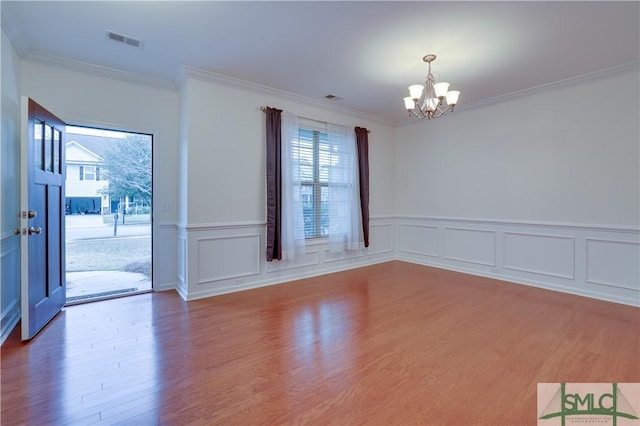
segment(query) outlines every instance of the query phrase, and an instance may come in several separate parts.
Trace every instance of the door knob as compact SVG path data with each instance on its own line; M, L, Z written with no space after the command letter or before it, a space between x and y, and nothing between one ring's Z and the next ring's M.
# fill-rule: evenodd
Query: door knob
M37 216L37 212L35 211L33 211L29 210L28 213L28 218L35 218Z
M19 235L21 234L21 230L19 228L15 228L13 231L14 236L15 235Z
M31 235L35 234L37 235L41 233L42 229L41 227L33 228L35 227L30 227L28 230L28 234Z

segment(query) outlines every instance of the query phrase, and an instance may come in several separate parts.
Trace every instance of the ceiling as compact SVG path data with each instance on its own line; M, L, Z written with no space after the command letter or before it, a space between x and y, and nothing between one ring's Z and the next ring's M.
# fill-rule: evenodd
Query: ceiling
M431 52L439 56L432 66L436 81L449 81L452 89L461 90L459 106L477 105L484 101L579 76L639 62L640 48L640 2L435 2L357 1L351 2L139 1L12 1L2 0L2 25L22 59L64 62L88 68L122 72L123 76L144 76L148 82L177 87L183 66L192 67L350 109L388 124L401 124L409 120L402 101L410 84L424 83L427 68L421 57ZM106 39L107 29L143 41L142 48L136 48ZM332 102L324 99L328 93L337 96Z

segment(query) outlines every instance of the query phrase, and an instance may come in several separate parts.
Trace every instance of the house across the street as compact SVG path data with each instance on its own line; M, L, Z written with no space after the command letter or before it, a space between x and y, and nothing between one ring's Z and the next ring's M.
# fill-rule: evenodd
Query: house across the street
M66 151L66 176L65 180L66 188L66 214L95 214L110 215L118 211L119 199L111 200L108 192L109 182L104 166L104 153L120 140L116 137L107 137L72 133L68 132L67 136Z
M101 171L102 157L76 140L72 140L66 144L66 214L96 214L109 213L109 203L107 194L102 195L102 191L108 189L108 181L101 179Z

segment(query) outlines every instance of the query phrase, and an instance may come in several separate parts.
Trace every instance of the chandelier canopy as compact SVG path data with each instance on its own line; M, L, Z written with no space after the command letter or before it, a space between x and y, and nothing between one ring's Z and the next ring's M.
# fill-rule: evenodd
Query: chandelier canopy
M425 118L429 119L434 118L439 118L448 111L452 111L457 103L460 92L456 90L448 91L450 83L446 82L435 83L431 70L431 64L436 58L435 54L430 54L423 57L423 61L428 64L428 73L425 85L417 84L409 86L409 96L404 98L405 107L410 115L421 119ZM443 104L446 99L446 106Z

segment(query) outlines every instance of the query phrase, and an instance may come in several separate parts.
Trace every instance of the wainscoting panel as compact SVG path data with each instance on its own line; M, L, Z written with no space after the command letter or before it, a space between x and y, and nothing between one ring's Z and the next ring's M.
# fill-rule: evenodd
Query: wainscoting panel
M397 224L396 259L533 286L640 307L640 230L632 227L610 227L569 224L496 221L467 219L414 217L401 216L396 218Z
M571 224L496 221L472 219L385 216L372 218L370 226L370 248L363 250L334 253L323 240L309 241L303 255L288 261L265 262L265 223L253 223L192 225L178 229L178 291L184 299L189 300L285 282L396 259L416 263L594 298L640 307L640 230L632 227L612 227Z
M153 278L153 288L157 291L167 290L176 288L176 279L183 273L176 264L183 258L178 252L179 247L176 243L177 239L177 230L175 224L159 224L154 232L153 241L154 246L153 257L153 265L154 269Z
M595 239L586 239L586 281L590 283L623 288L631 290L640 291L640 244L635 242Z
M376 223L374 220L374 224L370 224L369 239L370 244L366 253L370 256L375 255L381 255L385 254L389 255L393 255L394 249L394 224L390 221L387 223Z
M488 266L496 266L496 235L495 231L482 230L478 229L456 228L445 227L444 254L445 259Z
M536 274L573 280L575 276L575 238L571 237L525 233L504 232L503 237L504 244L503 268Z
M185 265L185 270L178 281L185 280L187 292L178 291L182 297L189 300L285 282L386 261L393 260L395 253L394 233L395 223L392 217L377 217L370 220L370 247L363 250L333 252L324 240L308 241L304 254L292 260L266 262L265 235L266 231L264 223L228 223L220 224L192 225L184 228L184 261L180 261L178 266Z
M202 284L260 274L260 256L259 249L261 237L257 234L202 238L197 238L198 270L198 284Z
M17 324L20 318L20 275L19 271L20 265L20 237L16 236L12 234L2 235L0 244L1 250L0 254L1 272L0 282L2 283L2 295L0 299L2 303L0 310L0 344L2 344Z
M320 263L320 253L318 249L313 249L316 246L306 247L305 253L298 256L292 260L288 261L280 261L266 262L266 272L274 272L292 269L309 267Z
M401 223L398 227L398 237L399 251L404 253L413 254L436 257L439 257L439 232L438 227L418 224L413 224Z
M182 227L178 227L177 250L177 277L176 290L182 297L186 299L188 294L188 281L187 277L188 269L187 246L187 239L188 235L186 229Z

